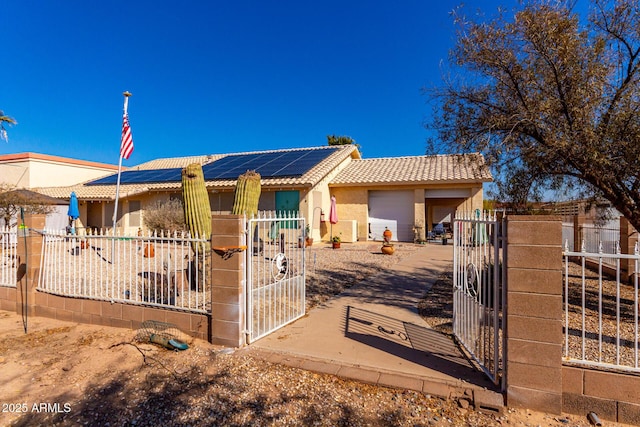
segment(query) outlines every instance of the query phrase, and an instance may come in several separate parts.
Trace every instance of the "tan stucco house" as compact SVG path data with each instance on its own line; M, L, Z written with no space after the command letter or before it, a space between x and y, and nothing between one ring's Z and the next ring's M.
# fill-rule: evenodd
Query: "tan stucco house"
M99 178L117 172L118 166L114 165L36 153L27 152L21 153L0 155L0 182L21 189L30 189L38 187L51 187L68 186L89 180Z
M482 184L492 180L482 156L477 154L446 156L420 156L372 159L362 159L355 145L316 147L158 159L130 168L122 174L117 227L126 233L134 233L144 228L144 208L159 201L181 197L180 171L189 163L202 163L212 212L222 214L231 213L237 176L249 169L255 169L262 175L262 192L259 204L259 210L299 211L311 226L312 236L316 242L329 239L329 230L341 236L343 242L349 242L378 239L385 226L394 230L394 240L414 241L414 226L423 227L422 235L435 224L442 222L457 210L482 208ZM65 198L74 190L80 201L80 220L85 227L109 228L113 215L117 174L65 187L38 188L44 195ZM339 222L332 226L329 222L330 196L336 196Z

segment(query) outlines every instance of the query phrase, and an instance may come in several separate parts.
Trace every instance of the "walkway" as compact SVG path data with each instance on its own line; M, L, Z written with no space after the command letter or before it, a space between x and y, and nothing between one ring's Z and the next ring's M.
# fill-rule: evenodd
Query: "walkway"
M418 301L447 268L451 268L453 247L430 244L397 264L392 269L365 280L324 304L309 311L308 315L245 348L253 354L271 361L314 371L332 374L374 384L416 390L429 394L446 398L466 398L473 402L476 408L499 411L504 407L502 395L495 392L493 384L467 360L449 337L430 328L417 312Z

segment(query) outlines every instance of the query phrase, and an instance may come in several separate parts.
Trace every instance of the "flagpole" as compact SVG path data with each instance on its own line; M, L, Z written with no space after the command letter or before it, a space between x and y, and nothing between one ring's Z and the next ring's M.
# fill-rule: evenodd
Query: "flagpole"
M123 156L122 149L119 149L120 153L119 160L117 180L115 200L115 204L113 218L113 233L115 237L116 231L116 227L118 208L120 181L122 165ZM123 94L125 98L124 99L124 116L126 116L128 111L128 102L129 98L132 94L126 90ZM122 145L122 139L121 142Z

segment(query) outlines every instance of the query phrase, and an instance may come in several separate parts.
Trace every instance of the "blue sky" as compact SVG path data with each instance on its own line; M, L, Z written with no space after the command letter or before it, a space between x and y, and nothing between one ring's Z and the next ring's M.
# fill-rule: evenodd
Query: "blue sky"
M9 142L0 141L0 154L28 151L108 163L118 163L124 90L131 91L129 113L135 148L131 158L122 164L130 166L160 157L167 157L326 145L326 134L349 135L361 145L364 158L424 154L427 133L422 124L432 111L421 88L441 84L442 66L455 38L454 25L449 13L462 2L449 0L365 1L184 1L88 1L5 0L0 13L1 65L0 108L19 122L8 130ZM466 2L465 9L472 13L479 7L492 13L500 2L476 0Z

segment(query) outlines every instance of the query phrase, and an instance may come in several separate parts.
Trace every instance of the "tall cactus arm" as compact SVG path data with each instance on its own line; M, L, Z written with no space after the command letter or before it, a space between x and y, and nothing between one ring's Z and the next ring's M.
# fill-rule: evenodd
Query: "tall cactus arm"
M204 177L201 165L197 163L189 165L182 170L182 191L183 195L185 220L192 236L197 237L209 240L211 236L211 212L208 195L204 181ZM209 251L211 245L207 242L200 250Z
M258 205L261 192L261 175L255 171L248 171L239 176L237 182L235 190L234 202L232 214L239 215L244 214L250 217L256 216L258 212Z

